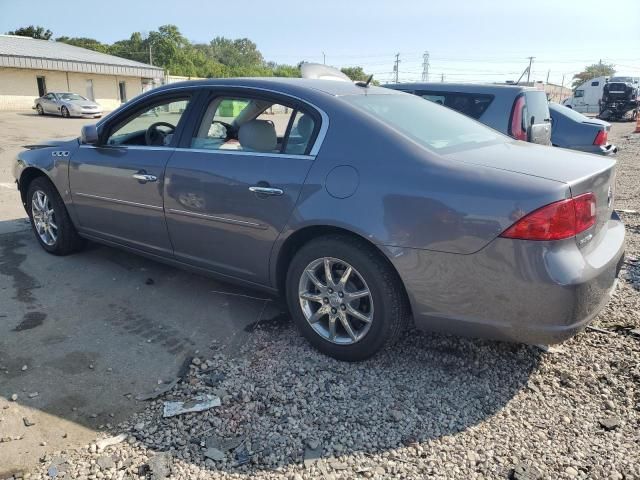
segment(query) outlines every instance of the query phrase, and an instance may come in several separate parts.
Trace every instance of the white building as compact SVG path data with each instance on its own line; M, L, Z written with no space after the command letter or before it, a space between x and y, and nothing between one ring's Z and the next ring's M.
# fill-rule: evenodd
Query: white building
M164 72L162 68L58 42L7 35L0 35L0 110L29 110L33 105L34 99L48 92L75 92L99 103L106 110L113 110L122 103L147 90L164 82Z

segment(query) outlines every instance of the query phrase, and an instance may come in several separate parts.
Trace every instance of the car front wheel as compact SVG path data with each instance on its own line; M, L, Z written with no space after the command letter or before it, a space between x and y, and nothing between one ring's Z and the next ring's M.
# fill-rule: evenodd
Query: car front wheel
M64 106L62 106L61 109L61 113L62 117L66 118L70 118L70 114L68 108Z
M41 105L39 103L36 107L36 112L37 110L38 115L44 115L44 111Z
M66 255L82 248L84 241L77 233L60 196L49 180L42 176L33 180L29 186L27 193L27 208L32 228L39 243L47 252L57 255Z
M341 235L333 235L316 239L303 246L295 255L288 270L286 291L289 309L295 322L308 341L322 352L339 360L360 361L372 356L386 345L396 340L406 324L408 313L406 297L398 276L382 254L361 240Z

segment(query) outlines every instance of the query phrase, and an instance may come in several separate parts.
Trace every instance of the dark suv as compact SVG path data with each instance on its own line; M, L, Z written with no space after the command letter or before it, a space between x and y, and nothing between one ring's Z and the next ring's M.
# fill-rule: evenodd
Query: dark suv
M467 84L439 83L404 83L384 85L386 87L414 94L456 110L516 139L546 145L551 145L551 125L549 108L545 92L531 88L515 85Z

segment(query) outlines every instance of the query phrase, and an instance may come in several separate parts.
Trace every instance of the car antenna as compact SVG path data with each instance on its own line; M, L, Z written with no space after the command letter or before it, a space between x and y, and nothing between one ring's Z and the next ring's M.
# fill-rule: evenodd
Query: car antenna
M367 80L366 82L359 81L355 83L356 85L361 87L368 88L373 78L373 74L371 74Z

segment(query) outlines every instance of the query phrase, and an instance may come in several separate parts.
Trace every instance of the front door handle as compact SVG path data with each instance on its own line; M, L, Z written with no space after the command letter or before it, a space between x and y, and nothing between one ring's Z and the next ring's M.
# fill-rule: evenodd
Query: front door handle
M157 176L139 172L140 173L133 174L132 177L137 180L143 183L150 182L156 182L157 180Z
M284 191L282 189L269 187L256 186L252 186L248 188L250 189L249 190L254 193L264 195L278 196L283 195Z

